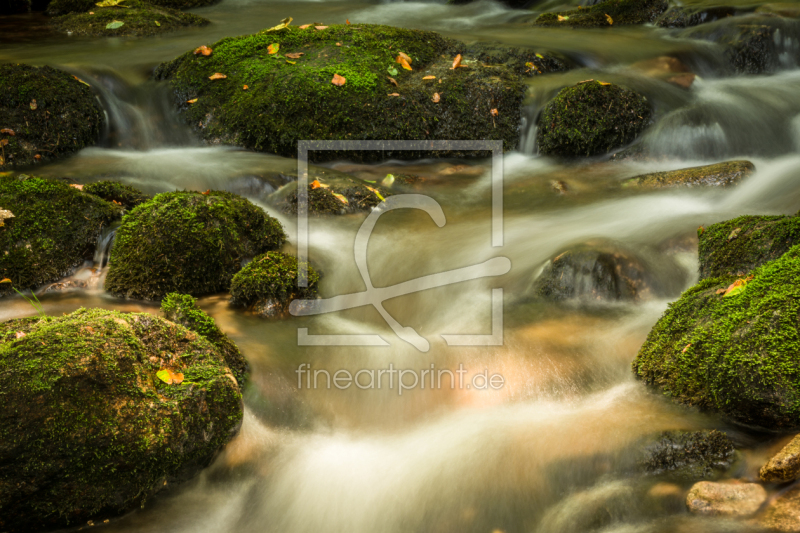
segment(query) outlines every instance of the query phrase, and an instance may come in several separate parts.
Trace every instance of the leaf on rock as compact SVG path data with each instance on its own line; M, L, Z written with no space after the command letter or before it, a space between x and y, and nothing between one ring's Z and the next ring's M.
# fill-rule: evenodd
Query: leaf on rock
M559 22L564 21L565 21L569 20L569 16L564 16L558 15L557 18Z
M294 52L292 53L286 53L285 56L291 59L299 59L305 53L301 52Z
M207 191L200 193L203 195L210 195L211 192L210 189L205 190Z
M328 28L328 26L317 25L319 26L314 26L316 30L323 30Z
M750 277L738 279L731 284L727 288L723 294L723 297L735 296L744 291L745 287L749 281L753 279L752 274Z
M8 278L2 278L4 279L0 280L0 284L11 283L12 283L12 280Z
M494 108L490 110L490 114L493 116L498 116L499 113L497 109L495 108Z
M209 81L210 80L227 79L227 75L220 73L216 73L209 77Z
M123 26L125 22L114 20L106 25L106 29L117 29Z
M393 78L391 77L387 77L387 78L390 82L391 83L395 86L399 86L397 81Z
M337 74L334 74L333 79L332 77L331 83L335 85L340 87L344 85L346 82L346 78Z
M9 219L14 217L13 213L9 210L4 209L0 209L0 227L3 227L5 224L5 220ZM0 283L11 283L11 280L5 277Z
M605 16L609 24L609 25L613 25L613 20L611 16L607 14L605 14Z
M247 85L243 85L243 90L245 90L245 91L249 89L249 86Z
M73 78L79 82L87 86L91 86L89 84L77 77L78 76L73 75Z
M397 76L398 74L398 70L392 66L391 66L387 68L387 72L391 75L393 76Z
M398 93L389 93L388 96L393 97L398 97L401 95Z
M203 45L194 50L194 54L196 55L201 54L206 57L211 55L213 51L209 46Z
M542 54L537 53L536 52L535 57L542 59L544 59L544 58Z
M396 62L400 63L399 59L401 58L403 59L410 64L414 62L413 61L411 57L406 54L402 52L399 52L398 58Z
M298 62L294 61L286 60L285 59L286 63L294 65Z
M452 65L451 70L455 70L457 68L461 66L462 56L461 54L458 54L455 58Z
M159 27L161 26L160 22L158 21L154 21L155 25Z
M598 80L598 83L602 86L607 86L612 84L608 82L603 82Z
M187 101L187 103L192 104L196 103L198 100L198 98L193 98L195 99L191 99Z
M280 47L280 43L273 43L268 46L267 50L269 55L275 54L279 51Z
M405 69L410 71L414 69L410 66L410 62L405 58L409 56L404 57L402 57L406 55L401 53L401 54L397 56L396 61L396 63L398 63Z
M385 201L385 198L381 195L379 191L371 187L367 186L365 186L365 187L376 195L381 201Z
M350 25L349 19L346 19L346 25Z
M0 133L9 135L14 136L16 135L14 131L12 129L6 128L2 128L4 129L0 129Z
M17 331L16 333L15 331L15 338L18 339L22 338L26 336L26 333L25 333L21 331Z
M430 75L432 76L426 76L421 79L425 80L432 80L436 78L437 77Z
M81 184L70 184L70 187L72 187L82 191L84 186Z
M289 26L293 19L292 17L288 17L281 20L281 23L264 31L264 33L270 32L277 31L287 28Z
M299 26L299 29L306 29L312 26L312 24L306 24Z
M441 100L439 93L434 93L432 100L435 104L436 103L440 102L440 98Z
M7 139L4 139L0 140L0 147L4 147L4 146L8 145L8 141Z
M99 7L129 7L127 6L120 6L121 3L125 1L126 0L104 0L102 1L95 4L95 5Z
M36 110L38 107L37 101L34 99L32 99L30 103L30 109L32 110Z
M157 372L156 375L160 380L169 385L172 384L179 384L183 382L184 378L183 373L177 373L173 372L169 369L162 369Z
M346 205L349 205L349 203L346 197L340 194L336 193L332 193L335 198L341 202Z

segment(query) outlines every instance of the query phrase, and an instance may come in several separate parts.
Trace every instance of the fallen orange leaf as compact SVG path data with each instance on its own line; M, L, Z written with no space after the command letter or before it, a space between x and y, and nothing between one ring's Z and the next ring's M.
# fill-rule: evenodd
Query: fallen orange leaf
M18 339L22 338L26 336L26 333L19 331L18 330L15 334L16 339Z
M280 45L277 43L273 43L275 44L270 44L268 47L268 54L272 55L277 53L279 49Z
M440 97L439 93L434 93L432 100L435 104L436 103L440 102Z
M79 190L83 190L83 185L79 184L70 184L70 186Z
M346 24L349 25L350 25L349 19L346 19Z
M15 132L12 129L6 128L2 129L0 129L0 133L7 134L12 135L10 136L15 136Z
M346 78L337 74L334 74L333 79L332 77L331 83L335 85L340 87L344 85L346 82Z
M184 379L184 375L181 373L176 373L169 369L162 369L156 373L157 377L162 381L169 385L170 384L181 384Z
M312 26L312 24L307 24L299 26L299 29L306 29Z
M398 94L400 93L389 93L388 96L397 97L401 96Z
M310 187L313 191L313 189L321 188L322 187L321 183L317 180L313 180L311 184L310 183Z
M425 80L430 80L435 79L435 76L426 76L421 79Z
M495 109L491 109L490 112L492 116L498 116L498 111L495 107Z
M398 56L396 60L396 62L400 64L403 68L410 71L413 70L408 61L400 56Z
M334 43L337 45L335 46L342 46L341 42Z
M226 79L227 77L228 76L221 73L216 73L209 77L210 80Z
M206 195L210 195L210 189L205 190L207 191L201 193L201 194Z
M34 159L38 161L39 160L41 160L42 156L40 154L36 154L34 157Z
M210 56L212 53L212 49L207 46L203 45L194 50L194 54L196 55L201 54L204 56Z
M299 59L305 53L301 52L297 52L295 53L286 53L285 56L291 59Z
M323 30L328 28L328 26L315 26L315 29L319 30Z
M243 85L243 90L245 90L245 91L249 89L249 86L247 85Z
M391 77L387 77L390 82L391 83L396 86L398 86L398 85L397 81L393 78Z
M611 16L607 14L605 14L605 16L609 24L609 25L613 25L613 20Z
M455 70L457 68L461 66L462 56L461 54L458 54L455 58L452 65L451 70Z
M335 198L347 206L349 203L347 199L347 198L340 194L336 193L332 193Z
M187 103L192 104L196 103L198 100L198 98L193 98L195 99L188 100Z
M406 54L400 51L398 57L395 61L399 63L401 58L408 62L409 64L413 63L413 61L411 57Z

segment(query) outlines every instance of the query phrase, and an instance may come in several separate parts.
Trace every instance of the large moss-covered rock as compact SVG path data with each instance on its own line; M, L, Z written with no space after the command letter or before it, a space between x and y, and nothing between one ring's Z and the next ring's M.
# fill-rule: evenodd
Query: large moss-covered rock
M542 112L537 133L537 143L541 154L568 157L594 156L607 153L632 142L649 125L652 113L646 97L627 88L592 80L562 89L553 100L546 105Z
M0 171L66 156L97 142L105 122L103 112L90 88L70 74L50 67L34 67L26 65L0 64Z
M734 219L714 224L700 230L698 250L700 279L714 278L725 276L743 276L751 270L767 262L778 258L800 241L800 216L743 216Z
M679 402L718 412L740 423L776 430L788 430L800 427L800 361L797 356L800 344L800 246L795 246L782 256L755 269L742 287L725 294L735 277L723 277L703 280L683 294L680 299L672 304L653 328L633 363L633 370L638 377Z
M292 300L313 298L317 292L319 275L311 265L307 264L307 287L298 287L298 261L296 257L280 252L269 252L255 258L234 276L231 285L231 302L235 305L245 306L260 316L275 316L286 313Z
M85 193L58 180L21 175L0 177L0 210L9 211L13 218L4 218L0 231L0 279L9 278L12 283L0 284L0 296L10 293L13 289L32 289L57 280L69 274L71 270L93 256L97 241L103 229L121 215L120 208L101 199Z
M729 161L721 163L687 168L671 171L659 172L641 175L623 181L623 187L636 187L652 189L659 188L686 187L729 187L737 184L744 178L750 175L756 169L750 161Z
M654 22L668 7L668 2L664 0L605 0L589 7L562 12L543 13L532 23L537 26L588 28L605 27L642 24Z
M190 295L170 293L161 301L161 309L167 319L183 326L203 336L218 349L240 386L243 386L249 367L247 362L239 349L217 325L213 319L199 308L195 299Z
M65 14L52 19L51 23L55 29L75 35L92 36L145 36L163 33L186 27L208 25L210 21L193 14L139 0L126 0L118 6L106 7L88 6L94 11L88 12L78 11ZM83 4L76 4L76 8L81 8ZM120 22L120 26L115 25Z
M93 183L83 186L83 192L96 196L108 201L121 205L127 209L131 209L153 198L133 187L117 182L105 180Z
M31 4L30 0L0 0L0 15L7 15L30 12Z
M224 39L209 46L214 51L208 57L191 51L157 68L156 78L168 80L175 93L175 102L187 123L209 142L222 142L296 158L298 140L502 140L506 151L517 146L525 86L522 78L561 68L553 60L532 51L498 57L479 51L468 53L466 45L431 32L362 24L301 28L293 26L280 30ZM422 156L477 155L474 151L457 149L438 152L365 150L352 152L318 151L309 153L313 160L344 158L352 159L417 158ZM395 61L401 52L413 59L408 71ZM454 57L463 52L462 68L452 69ZM344 78L343 85L333 85L334 75ZM209 79L218 72L228 78Z
M285 242L286 236L280 223L247 200L231 193L215 191L193 192L163 193L138 206L123 217L111 254L110 267L104 284L107 291L133 298L159 299L172 291L196 296L227 290L234 274L241 268L243 261L270 250L277 249Z
M0 414L0 531L21 533L79 525L139 508L154 494L172 483L188 479L210 463L218 451L236 434L243 416L240 390L216 347L201 336L181 326L150 315L83 309L62 317L36 317L0 323L0 388L4 402ZM182 382L169 384L156 376L161 369L182 375Z
M83 13L95 10L95 14L100 9L107 9L105 8L98 8L96 0L53 0L48 4L46 13L51 16L65 15L71 13ZM207 6L215 3L219 0L148 0L147 3L156 6L164 7L179 10ZM128 5L129 0L123 0L122 5Z

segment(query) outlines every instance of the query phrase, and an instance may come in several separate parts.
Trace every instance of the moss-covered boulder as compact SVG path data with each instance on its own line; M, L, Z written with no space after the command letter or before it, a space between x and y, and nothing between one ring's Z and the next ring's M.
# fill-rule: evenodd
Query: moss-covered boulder
M557 27L590 28L606 27L652 23L668 8L668 0L607 0L588 7L581 7L571 11L543 13L532 23L536 26Z
M631 143L650 123L652 112L646 97L625 87L592 80L562 89L544 108L540 116L537 134L537 142L540 154L566 157L576 157L602 155Z
M89 86L68 73L49 67L34 67L26 65L0 64L0 171L55 159L68 155L97 142L105 123L104 114Z
M66 316L17 319L0 324L0 388L4 402L0 415L0 531L22 533L80 525L140 508L157 491L190 477L207 465L239 429L243 414L240 390L217 348L205 338L181 326L147 314L128 314L98 309L82 309Z
M58 16L52 19L51 24L56 30L76 35L99 37L106 36L148 36L167 32L186 27L208 25L210 21L193 14L139 0L125 0L120 5L109 7L88 6L93 10L87 12L77 11ZM78 9L83 4L76 4Z
M720 19L736 15L736 8L732 6L673 6L666 11L663 15L658 18L656 25L667 28L682 28L691 27L706 23L713 22Z
M0 0L0 15L9 15L29 12L31 8L31 0Z
M259 315L268 317L285 314L292 300L313 298L317 293L319 275L311 265L306 264L308 287L298 287L298 260L294 256L279 252L269 252L255 258L234 276L231 285L231 304L239 306L243 306Z
M699 229L699 264L700 279L714 278L726 276L743 276L753 269L767 262L777 259L796 244L800 244L800 216L743 216Z
M96 196L110 202L118 204L127 209L131 209L153 198L135 188L118 182L110 181L101 181L89 184L83 186L83 192Z
M0 177L0 209L7 212L2 218L0 226L0 279L7 278L13 283L0 284L0 296L10 293L13 289L33 289L66 276L74 268L93 256L97 241L103 229L122 214L119 207L81 191L59 180L21 175Z
M112 251L105 286L107 291L132 298L147 299L160 299L172 291L196 296L228 290L233 274L239 271L244 261L267 251L279 248L287 238L280 223L247 200L231 193L215 191L193 192L163 193L136 207L123 217Z
M217 325L213 319L199 308L195 299L190 295L170 293L161 301L161 309L166 319L181 325L201 335L218 349L240 386L243 386L249 367L247 362L239 349Z
M502 140L507 151L517 146L525 88L523 78L554 70L555 62L534 50L497 57L488 63L477 56L489 59L491 54L470 53L465 45L432 32L362 24L299 27L291 26L281 30L224 39L209 46L213 53L207 56L191 51L157 68L155 78L167 80L174 91L176 104L187 123L209 142L222 142L296 158L298 140ZM310 151L311 160L343 158L365 160L429 156L486 155L466 150L456 149L443 151L405 150ZM395 62L401 52L411 58L410 71ZM452 69L456 54L462 54L462 67Z
M633 370L639 378L681 403L715 411L743 424L775 430L787 430L800 428L800 362L797 356L800 344L800 246L795 246L782 256L757 268L734 286L734 277L722 277L703 280L687 291L671 305L651 331L633 363Z
M639 469L649 475L664 476L678 481L687 482L709 479L717 479L731 467L735 458L735 448L730 438L723 432L713 430L709 431L665 431L655 439L643 444L638 451L640 457L638 463Z
M332 175L312 181L307 187L308 191L308 213L313 216L330 215L339 215L370 211L388 197L392 195L386 188L376 183L369 183L352 177ZM297 214L298 206L297 182L286 185L269 199L274 204L283 212L287 214Z
M740 161L731 161L715 164L641 175L623 181L623 187L634 187L650 189L681 187L729 187L737 184L744 178L750 175L756 168L751 162L742 160Z

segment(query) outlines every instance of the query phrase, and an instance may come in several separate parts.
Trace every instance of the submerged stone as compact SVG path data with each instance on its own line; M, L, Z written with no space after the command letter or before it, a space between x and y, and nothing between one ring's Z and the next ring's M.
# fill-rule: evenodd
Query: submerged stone
M292 300L315 298L317 291L319 275L313 267L306 263L308 287L298 287L298 261L296 257L280 252L269 252L255 258L234 276L231 285L231 304L246 307L260 316L269 317L285 314Z
M743 276L755 268L780 257L796 244L800 243L800 216L742 216L737 218L708 226L700 231L698 248L700 279L730 276Z
M729 483L722 483L703 481L694 485L689 492L686 499L686 505L691 513L703 515L735 517L745 517L753 515L766 500L767 496L765 489L760 484L735 482Z
M208 57L190 52L157 68L156 79L167 80L174 91L176 104L186 122L206 141L233 144L295 158L299 140L502 140L505 151L517 147L525 91L524 78L565 67L561 63L533 51L519 51L494 58L479 46L472 53L464 44L431 32L365 24L329 25L323 29L290 27L281 30L228 38L209 45L213 52ZM448 150L399 150L309 151L312 160L338 159L363 160L433 156L474 156L488 153L454 147ZM401 52L411 57L410 71L395 61ZM451 68L457 54L462 54L461 68ZM227 77L211 79L217 73Z
M760 469L759 475L763 482L786 482L793 481L800 478L800 435L798 435L783 448Z
M52 160L69 155L97 142L105 122L104 114L89 86L67 73L50 67L33 67L28 65L0 64L0 146L0 171Z
M216 191L204 192L175 192L156 195L153 199L136 207L123 217L112 251L105 285L106 291L132 298L159 299L172 291L197 296L228 290L233 274L240 270L244 261L269 250L277 249L285 242L286 236L280 223L247 200L231 193Z
M131 209L153 198L135 188L118 182L110 181L100 181L83 186L83 191L88 194L94 195L107 201L116 203L123 206L127 209Z
M543 108L537 132L537 142L540 154L565 157L585 157L605 154L632 142L650 123L652 111L645 97L625 87L592 80L562 90Z
M0 177L0 209L8 211L13 217L3 219L0 228L0 279L9 278L12 282L0 284L0 296L11 293L14 288L21 290L34 289L68 275L73 269L92 257L103 229L121 216L121 209L113 204L79 190L59 180L21 175Z
M176 324L151 315L81 309L66 316L17 319L0 324L0 388L3 392L3 408L0 412L0 531L22 533L84 525L90 520L100 520L139 508L159 490L196 475L239 430L243 414L240 390L216 347L204 338Z
M736 8L732 6L674 6L669 9L656 21L656 25L667 28L680 28L691 27L706 23L713 22L720 19L736 15Z
M377 206L386 198L392 195L386 188L375 183L368 183L356 178L342 176L329 176L315 180L308 186L308 213L313 216L328 215L339 215L370 211ZM298 207L297 182L286 185L270 199L283 213L296 215Z
M163 33L185 27L208 25L210 21L193 14L139 0L126 0L118 6L104 7L90 6L79 11L70 12L52 19L51 24L56 30L76 35L99 37L106 36L145 36ZM84 12L90 8L94 11Z
M560 12L543 13L532 23L536 26L589 28L602 27L612 27L652 23L667 9L669 4L666 0L605 0L589 7Z
M756 169L750 161L730 161L722 163L642 175L627 179L623 183L623 187L659 188L682 187L729 187L737 184L745 177L749 176Z
M634 373L641 379L678 402L714 411L742 424L774 430L791 430L800 427L800 375L796 370L797 351L800 344L800 282L800 246L795 246L779 258L757 268L734 285L735 277L722 277L703 280L683 294L680 299L672 303L651 331L633 363Z
M715 430L690 432L686 431L666 431L654 441L644 446L641 453L642 457L639 462L640 468L649 475L661 475L681 481L695 481L703 479L716 479L732 466L735 455L734 445L726 434Z

